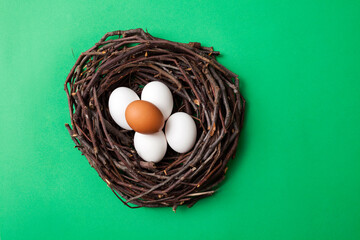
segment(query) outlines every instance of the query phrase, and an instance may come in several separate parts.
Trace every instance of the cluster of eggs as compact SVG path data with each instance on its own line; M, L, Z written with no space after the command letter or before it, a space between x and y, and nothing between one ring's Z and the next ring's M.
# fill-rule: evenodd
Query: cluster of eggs
M150 162L158 162L163 159L166 153L168 144L175 151L179 153L185 153L192 149L195 143L197 132L195 123L191 116L183 112L178 112L171 115L173 107L173 97L168 87L164 84L158 81L154 81L147 84L143 89L141 95L141 101L137 94L132 89L125 87L117 87L111 94L108 101L110 115L117 124L125 130L135 130L134 141L134 146L139 156L144 160ZM163 130L165 124L165 134Z

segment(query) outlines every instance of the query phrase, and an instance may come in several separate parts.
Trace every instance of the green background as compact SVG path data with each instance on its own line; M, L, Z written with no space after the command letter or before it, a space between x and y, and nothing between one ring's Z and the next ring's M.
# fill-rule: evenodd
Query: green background
M262 0L202 1L11 1L0 0L0 221L0 240L31 239L299 239L360 239L360 1L339 1L268 1ZM236 159L231 162L226 181L217 194L198 203L190 209L181 206L175 214L170 208L132 210L122 205L74 146L64 126L69 120L67 104L63 84L73 64L80 53L88 49L108 31L129 29L138 27L147 28L152 35L176 41L198 41L221 52L220 62L239 75L241 79L241 89L248 103L245 126L241 136Z

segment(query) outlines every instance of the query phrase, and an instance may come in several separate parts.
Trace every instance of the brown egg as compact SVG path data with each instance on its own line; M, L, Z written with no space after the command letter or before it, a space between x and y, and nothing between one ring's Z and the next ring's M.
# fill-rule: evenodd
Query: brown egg
M125 117L127 122L132 129L137 132L145 134L149 134L154 133L159 131L163 128L164 124L164 119L162 114L160 110L153 104L149 102L141 100L136 100L129 104L125 111Z

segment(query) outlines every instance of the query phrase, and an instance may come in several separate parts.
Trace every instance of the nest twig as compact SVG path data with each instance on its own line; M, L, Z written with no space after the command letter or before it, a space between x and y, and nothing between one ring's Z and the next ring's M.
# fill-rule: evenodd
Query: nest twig
M76 147L86 156L90 164L124 204L132 208L141 206L152 207L170 206L175 210L177 206L184 204L190 207L200 199L213 194L218 184L224 179L228 161L235 155L240 131L242 127L245 107L245 101L239 91L239 79L236 75L217 62L215 58L219 53L208 47L204 47L199 43L178 43L154 37L140 29L106 33L96 45L81 54L66 79L65 86L70 113L71 125L66 126ZM134 132L121 129L111 118L108 107L108 99L111 92L119 86L129 87L140 95L143 86L154 80L162 82L168 86L174 97L174 112L182 111L192 115L197 125L198 137L195 146L191 151L185 154L177 154L169 148L163 160L156 164L143 161L134 150L133 142Z

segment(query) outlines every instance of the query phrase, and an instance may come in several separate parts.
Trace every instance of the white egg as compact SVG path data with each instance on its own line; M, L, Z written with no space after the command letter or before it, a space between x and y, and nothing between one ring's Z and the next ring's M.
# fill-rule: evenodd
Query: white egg
M132 89L124 87L118 87L110 95L108 103L110 114L114 121L121 127L128 130L132 130L130 126L128 124L125 117L125 111L128 105L132 102L136 100L139 100L139 97Z
M137 152L140 157L144 160L148 162L158 162L163 159L166 153L167 148L167 144L165 136L163 132L161 131L151 134L143 134L136 132L134 138L134 145Z
M173 97L168 87L164 84L158 81L154 81L147 84L142 91L141 98L141 99L152 103L159 108L163 115L165 120L169 117L172 111L173 107Z
M184 153L189 151L194 145L196 141L197 132L196 125L194 121L191 116L186 113L182 112L177 112L169 117L166 124L165 129L165 133L167 141L170 147L175 151L179 153Z

